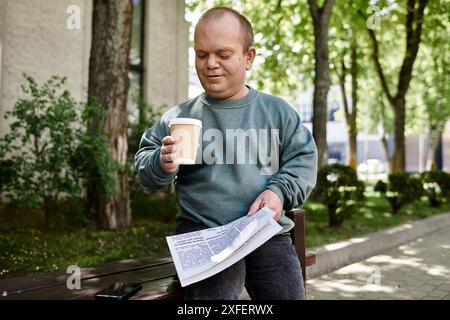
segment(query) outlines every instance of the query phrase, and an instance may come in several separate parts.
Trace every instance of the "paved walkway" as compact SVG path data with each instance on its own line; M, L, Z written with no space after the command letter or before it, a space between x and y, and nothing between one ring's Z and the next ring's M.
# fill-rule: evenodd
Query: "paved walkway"
M360 262L349 265L335 271L307 281L307 300L320 299L416 299L450 300L450 225L414 241L386 251Z

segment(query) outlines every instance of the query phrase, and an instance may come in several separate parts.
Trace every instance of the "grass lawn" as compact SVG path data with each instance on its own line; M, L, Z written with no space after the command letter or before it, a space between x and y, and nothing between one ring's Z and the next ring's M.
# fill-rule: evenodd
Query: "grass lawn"
M70 265L76 265L86 267L119 260L150 256L170 256L164 236L173 234L175 229L175 222L164 222L148 215L134 217L133 227L125 231L115 232L93 230L88 228L70 227L60 224L56 227L48 229L42 228L36 221L39 217L37 213L29 214L5 214L0 211L0 279L58 270L64 270ZM307 247L309 248L369 233L410 221L419 219L439 213L450 212L450 205L448 201L440 208L430 208L425 198L407 206L395 215L389 213L390 209L387 201L376 193L371 191L366 191L367 198L354 215L344 222L340 229L328 229L328 218L325 206L317 203L309 202L305 204L306 214L307 240Z
M120 260L151 256L171 256L164 236L174 234L175 223L166 223L148 218L139 217L134 219L134 226L124 231L115 232L109 231L98 231L90 228L68 229L46 229L36 226L18 226L17 224L9 225L2 223L0 227L0 279L8 278L36 273L64 270L70 265L76 265L84 267Z

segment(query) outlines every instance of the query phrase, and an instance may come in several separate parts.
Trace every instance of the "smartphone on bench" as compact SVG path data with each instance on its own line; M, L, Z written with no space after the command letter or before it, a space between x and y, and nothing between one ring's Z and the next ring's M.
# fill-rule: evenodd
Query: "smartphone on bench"
M140 290L142 289L142 284L138 283L122 282L117 282L96 293L95 299L102 300L125 300L129 298Z

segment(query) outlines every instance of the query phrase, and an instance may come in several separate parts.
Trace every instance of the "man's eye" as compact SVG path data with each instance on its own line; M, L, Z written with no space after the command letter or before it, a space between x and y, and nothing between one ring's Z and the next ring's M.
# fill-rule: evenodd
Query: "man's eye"
M197 56L199 59L203 59L206 58L207 55L205 54L197 54Z
M220 58L225 59L227 59L231 57L230 55L220 55Z

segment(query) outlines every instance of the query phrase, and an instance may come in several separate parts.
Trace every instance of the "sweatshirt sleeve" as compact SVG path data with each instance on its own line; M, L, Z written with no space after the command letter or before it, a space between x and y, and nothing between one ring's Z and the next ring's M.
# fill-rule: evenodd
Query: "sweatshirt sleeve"
M173 173L167 173L163 171L160 162L160 151L162 143L162 140L168 133L163 122L159 121L151 128L146 130L143 135L140 142L139 149L135 156L135 169L137 170L141 183L146 187L155 190L160 189L170 184L176 176L177 172Z
M298 121L292 134L285 135L280 157L280 167L277 173L271 177L266 188L273 191L279 196L283 203L283 209L289 211L303 204L310 194L316 183L317 169L317 148L311 133L305 126L301 124L299 117Z

